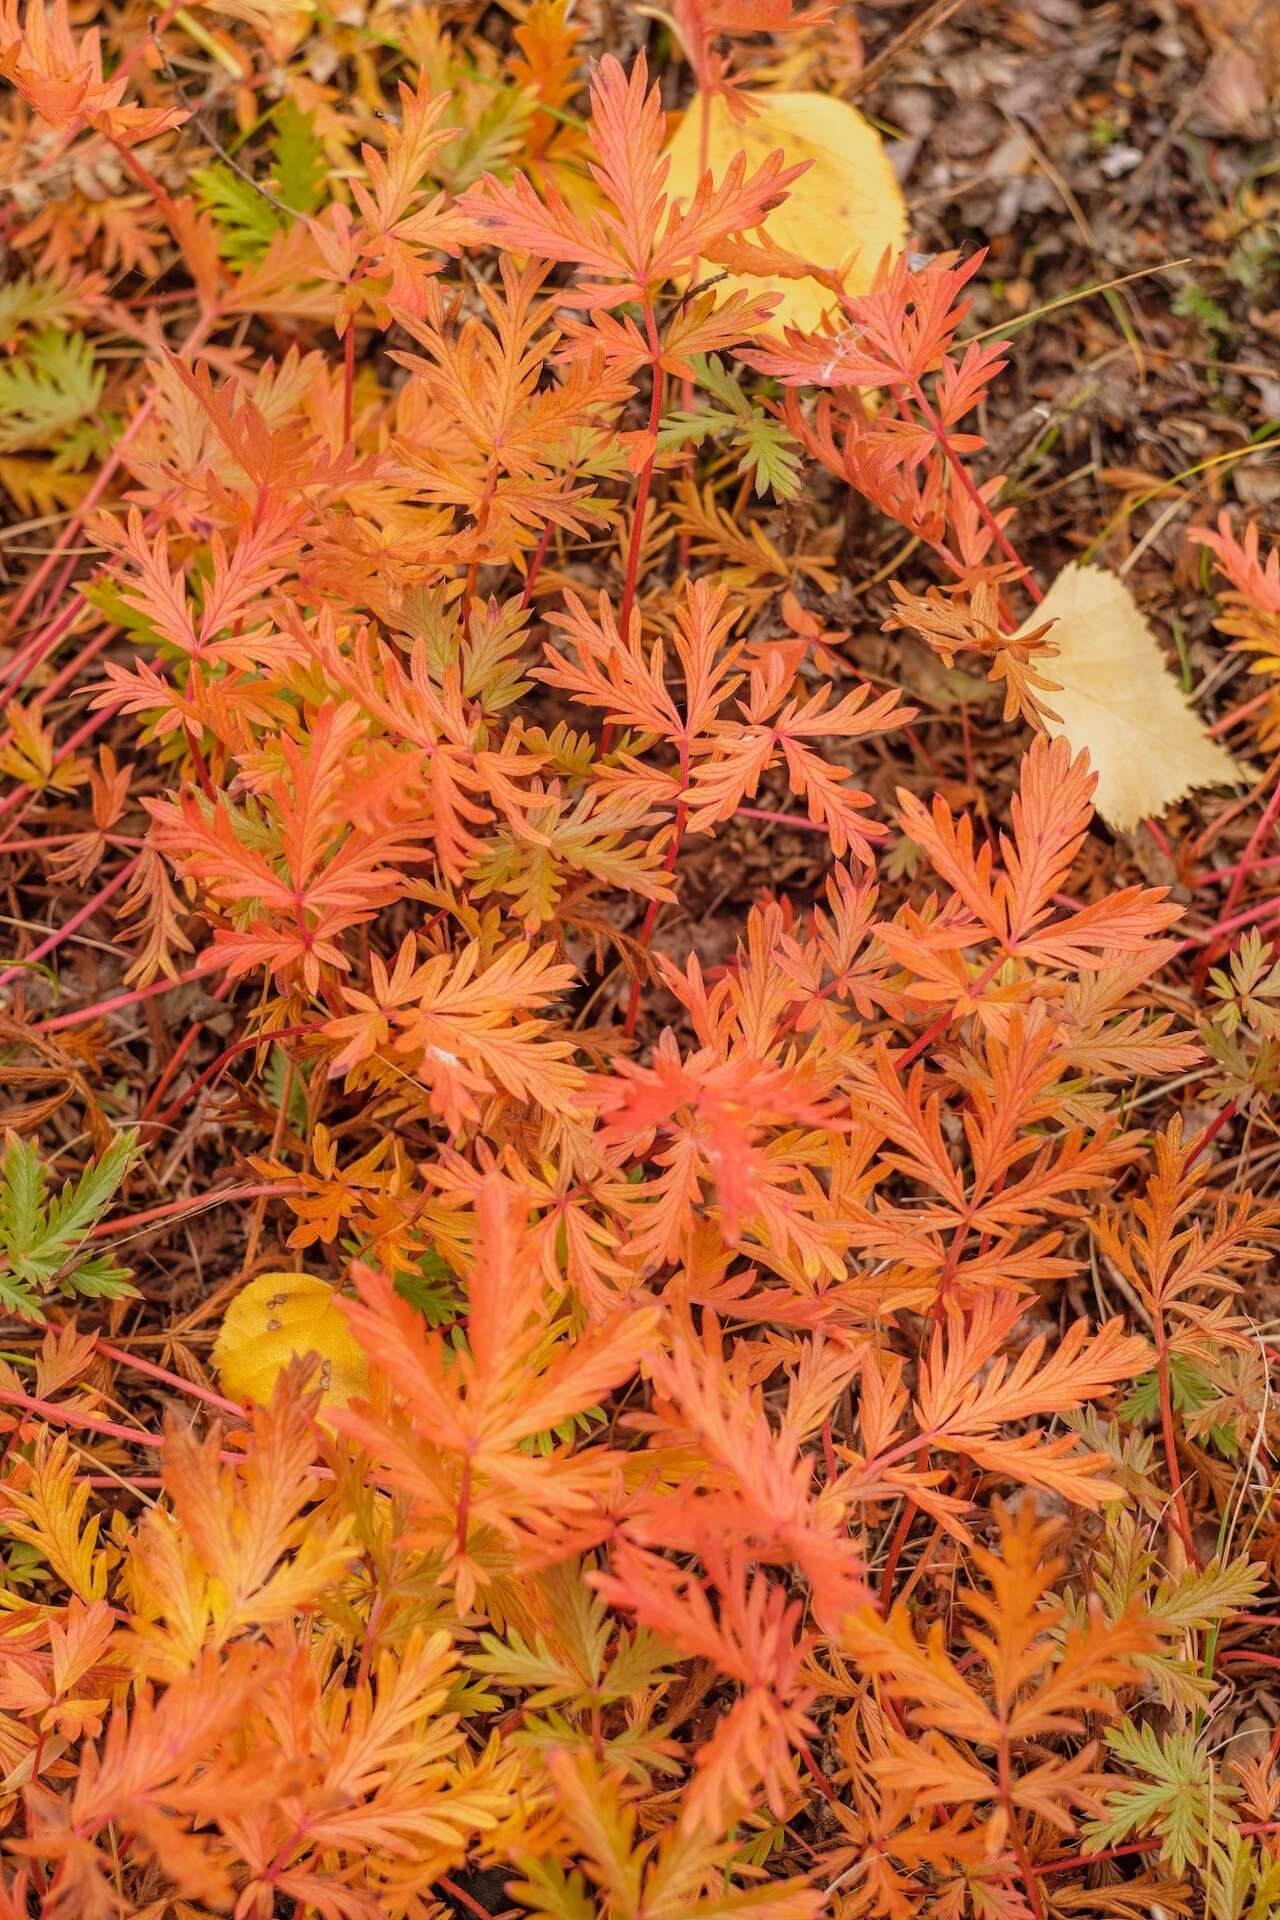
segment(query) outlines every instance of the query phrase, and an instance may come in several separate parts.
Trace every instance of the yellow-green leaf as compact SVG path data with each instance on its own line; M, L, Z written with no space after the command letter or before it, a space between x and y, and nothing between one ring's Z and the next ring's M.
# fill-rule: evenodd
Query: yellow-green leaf
M332 1285L306 1272L270 1272L259 1275L238 1294L225 1315L212 1356L224 1393L237 1400L268 1404L281 1371L295 1355L314 1354L320 1363L316 1381L328 1403L343 1404L367 1389L366 1356L349 1330Z
M744 150L751 170L780 148L788 165L812 162L782 206L769 215L763 231L775 244L824 269L840 271L847 293L865 292L884 252L900 253L907 238L907 212L899 185L877 131L847 102L813 92L780 92L749 95L755 111L744 120L734 119L722 95L708 102L705 165L718 183L735 154ZM828 289L815 279L762 279L730 275L728 289L779 293L782 297L773 322L812 331L836 303ZM672 162L666 190L678 201L688 204L701 173L703 101L696 95L667 147Z

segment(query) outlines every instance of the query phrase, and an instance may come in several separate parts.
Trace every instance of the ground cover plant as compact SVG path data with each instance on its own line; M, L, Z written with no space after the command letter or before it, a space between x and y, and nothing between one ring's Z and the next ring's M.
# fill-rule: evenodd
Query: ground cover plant
M4 500L0 1257L0 1916L536 1916L568 1920L1265 1915L1280 1909L1280 1628L1272 1370L1280 1061L1280 558L1268 534L1276 232L1266 21L1129 5L793 6L790 0L681 0L662 8L215 2L187 9L7 2L0 19L0 495Z

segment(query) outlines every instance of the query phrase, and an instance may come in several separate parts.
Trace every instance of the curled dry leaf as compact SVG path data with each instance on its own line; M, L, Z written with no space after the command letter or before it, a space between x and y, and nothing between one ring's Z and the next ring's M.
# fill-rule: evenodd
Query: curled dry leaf
M1121 580L1103 568L1072 563L1059 574L1042 604L1016 637L1021 637L1054 620L1042 658L1046 676L1054 685L1047 698L1049 734L1066 738L1075 752L1086 750L1098 778L1093 805L1113 829L1126 832L1148 817L1157 816L1189 791L1208 786L1241 784L1246 776L1230 754L1209 736L1167 667L1156 634Z
M314 1353L320 1364L315 1383L321 1387L325 1402L342 1405L367 1389L367 1365L364 1352L349 1330L338 1303L337 1291L327 1282L306 1272L261 1273L236 1296L224 1318L212 1356L224 1393L238 1400L268 1405L278 1376L293 1357Z
M901 252L908 234L905 202L879 134L849 103L809 91L746 95L753 110L746 118L735 118L723 96L694 96L667 148L671 163L666 189L679 202L689 201L703 172L709 170L718 182L737 152L746 152L749 169L756 167L781 148L787 165L811 163L784 203L765 222L764 233L775 246L841 276L848 293L866 292L883 254ZM830 289L815 278L761 278L734 274L727 289L782 295L772 321L812 332L836 304Z
M1274 97L1280 90L1280 9L1270 0L1219 0L1191 0L1191 9L1212 47L1217 49L1219 60L1243 55L1250 63L1263 90Z

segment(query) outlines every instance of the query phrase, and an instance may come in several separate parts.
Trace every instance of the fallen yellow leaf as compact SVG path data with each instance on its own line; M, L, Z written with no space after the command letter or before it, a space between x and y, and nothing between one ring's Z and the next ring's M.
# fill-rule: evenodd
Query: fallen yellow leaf
M694 96L667 148L672 163L666 189L678 202L689 202L705 169L719 182L737 152L746 152L749 170L758 167L771 152L781 149L788 165L813 162L781 206L768 216L763 231L775 244L824 269L842 270L846 292L865 293L884 252L899 253L907 238L907 214L903 196L878 133L849 103L814 92L780 92L749 95L755 111L743 120L734 119L722 95L713 96L708 105L705 159L701 165L703 96ZM782 294L772 322L811 331L836 304L830 291L814 278L788 279L731 275L725 284L729 289Z
M278 1376L294 1355L315 1354L321 1363L313 1383L321 1387L325 1403L342 1405L368 1388L366 1355L351 1333L339 1307L336 1290L326 1281L304 1272L269 1272L259 1275L237 1295L225 1315L212 1355L223 1391L233 1399L269 1404Z
M1163 811L1193 788L1242 784L1247 776L1226 750L1208 735L1167 666L1155 633L1121 579L1100 567L1072 564L1063 570L1020 634L1032 633L1048 621L1055 621L1037 663L1056 687L1044 697L1059 719L1046 721L1050 735L1067 739L1074 751L1087 750L1097 779L1094 807L1114 830L1127 831Z

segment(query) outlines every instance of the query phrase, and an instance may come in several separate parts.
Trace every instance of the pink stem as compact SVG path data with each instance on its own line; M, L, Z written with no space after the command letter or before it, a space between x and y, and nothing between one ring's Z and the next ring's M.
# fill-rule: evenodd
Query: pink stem
M55 617L50 624L19 649L10 663L8 675L0 685L0 700L7 700L20 689L25 679L53 649L88 604L84 594L77 592L61 614Z
M106 1238L183 1214L210 1208L225 1201L254 1199L265 1196L282 1195L302 1191L300 1184L276 1182L262 1185L229 1186L196 1196L192 1196L129 1215L117 1216L99 1223L90 1230L88 1239Z
M161 1381L189 1396L199 1399L239 1418L243 1416L243 1407L204 1386L186 1379L174 1372L117 1347L97 1337L94 1344L98 1352L124 1366Z
M187 1102L221 1072L231 1060L244 1050L289 1037L318 1033L322 1028L314 1025L298 1025L242 1037L222 1051L151 1123L155 1128L169 1125Z
M740 805L735 811L735 815L790 827L804 829L823 834L829 834L829 828L824 824L817 822L803 814L790 814L772 810Z
M1200 884L1219 883L1228 880L1234 875L1242 870L1243 863L1212 869L1200 875ZM1247 871L1258 872L1268 871L1280 865L1280 856L1269 856L1249 863Z
M1252 923L1268 923L1280 914L1280 902L1273 898L1258 901L1234 916L1221 919L1206 929L1189 935L1183 944L1183 949L1209 946L1214 942ZM1206 966L1213 955L1207 955L1205 959Z
M138 867L141 856L135 856L92 898L87 902L60 927L54 930L17 964L12 965L0 973L0 987L4 986L24 972L27 967L42 960L74 933L111 897L125 885Z
M203 1020L196 1020L190 1025L162 1070L139 1115L139 1121L144 1124L150 1121L176 1074L201 1033L204 1024ZM224 999L230 988L230 982L224 978L213 990L213 999L218 1000Z
M1027 592L1037 605L1043 602L1044 595L1009 539L1005 530L950 442L945 426L932 407L919 382L912 380L909 384L910 391L951 470L978 513L980 518L1002 552L1018 570Z
M10 628L16 626L67 549L71 545L116 472L129 445L150 416L154 406L154 394L149 394L143 401L109 456L104 462L95 480L64 530L61 538L22 589L9 615ZM64 569L64 576L54 594L54 599L64 589L69 576ZM67 566L73 568L76 560L72 555Z
M129 1005L151 999L202 978L209 968L204 965L197 965L174 978L163 980L68 1013L37 1023L35 1030L47 1033L66 1029L80 1025Z
M1275 822L1280 809L1280 777L1277 777L1272 793L1265 808L1251 834L1242 857L1238 865L1224 904L1224 916L1230 915L1248 874L1255 864L1254 857L1259 846Z
M164 1445L161 1438L138 1429L107 1421L72 1408L66 1408L27 1395L15 1389L0 1387L0 1403L19 1407L61 1425L83 1427L91 1431L123 1440L129 1444L158 1449Z

